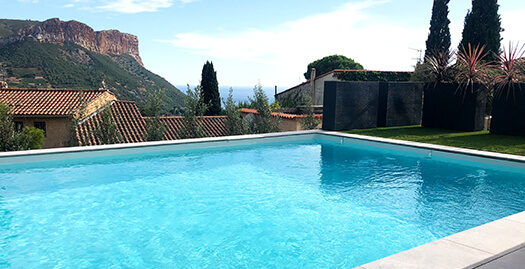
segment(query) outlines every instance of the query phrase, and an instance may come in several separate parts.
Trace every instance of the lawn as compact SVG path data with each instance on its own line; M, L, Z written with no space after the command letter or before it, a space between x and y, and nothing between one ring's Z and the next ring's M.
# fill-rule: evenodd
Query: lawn
M464 132L449 130L429 128L418 126L405 126L401 127L392 127L369 129L364 129L344 131L346 133L364 135L410 141L465 148L504 153L519 155L525 155L525 137L512 136L491 134L487 131L469 132Z

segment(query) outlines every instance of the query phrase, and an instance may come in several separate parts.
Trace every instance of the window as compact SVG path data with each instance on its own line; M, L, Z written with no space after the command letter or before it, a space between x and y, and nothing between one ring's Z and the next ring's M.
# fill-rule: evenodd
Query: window
M46 123L44 122L34 122L34 127L40 129L44 131L44 136L46 136Z
M15 121L14 123L14 127L16 132L22 132L23 128L23 122L19 122Z

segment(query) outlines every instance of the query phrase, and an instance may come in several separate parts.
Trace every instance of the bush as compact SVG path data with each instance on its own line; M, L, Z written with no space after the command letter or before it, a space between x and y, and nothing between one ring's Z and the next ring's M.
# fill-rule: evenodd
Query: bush
M12 120L12 115L9 107L5 105L0 103L0 151L13 151L18 150L39 149L43 146L44 131L33 127L26 127L21 133L17 133L14 128L14 124Z
M271 115L271 112L269 104L268 99L260 84L259 84L254 87L254 99L249 98L254 108L259 113L253 115L253 119L248 118L244 124L245 131L248 133L265 133L278 132L279 128L280 118Z
M357 71L353 72L344 72L337 75L338 78L343 81L409 81L411 77L411 72L392 72L370 71Z
M233 89L230 88L227 100L223 101L227 118L225 121L225 126L227 130L229 135L240 135L244 134L244 132L241 115L240 111L238 107L233 100Z
M23 131L19 134L17 138L18 144L19 149L22 150L35 149L39 149L42 147L43 143L44 135L44 131L40 129L33 127L25 127Z

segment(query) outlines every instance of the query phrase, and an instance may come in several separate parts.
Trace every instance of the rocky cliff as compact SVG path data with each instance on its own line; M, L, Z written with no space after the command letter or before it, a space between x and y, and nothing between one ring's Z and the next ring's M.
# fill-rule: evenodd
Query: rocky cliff
M0 39L0 47L9 44L28 38L32 38L41 42L57 44L72 43L83 47L93 52L104 55L111 54L121 55L122 54L129 54L134 58L143 66L139 53L138 42L137 36L125 33L122 33L117 30L95 31L87 25L73 20L64 22L57 18L53 18L29 27L21 29L16 33L8 37Z

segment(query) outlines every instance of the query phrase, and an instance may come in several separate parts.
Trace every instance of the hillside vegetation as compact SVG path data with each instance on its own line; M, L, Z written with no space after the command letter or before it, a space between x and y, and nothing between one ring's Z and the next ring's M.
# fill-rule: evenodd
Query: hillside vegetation
M15 33L19 30L36 24L40 22L38 21L24 20L18 20L0 19L0 38L3 38L11 35Z
M10 88L57 88L90 89L106 88L113 92L119 100L135 101L142 112L149 93L163 89L166 94L162 108L166 114L177 114L184 101L184 94L164 79L141 66L134 58L127 54L119 55L102 55L91 52L77 45L71 44L58 45L54 44L37 42L28 37L25 41L17 42L0 48L0 61L7 76Z

